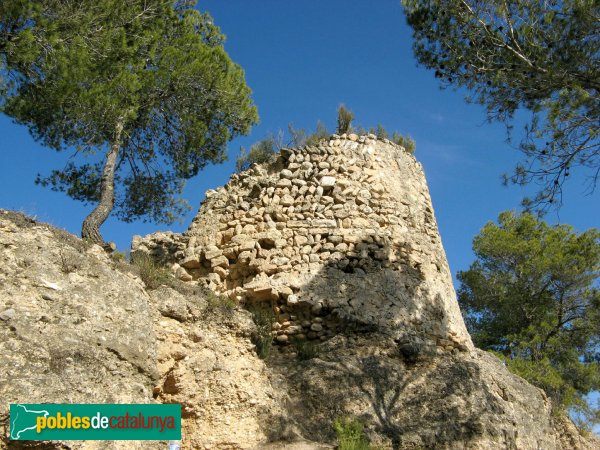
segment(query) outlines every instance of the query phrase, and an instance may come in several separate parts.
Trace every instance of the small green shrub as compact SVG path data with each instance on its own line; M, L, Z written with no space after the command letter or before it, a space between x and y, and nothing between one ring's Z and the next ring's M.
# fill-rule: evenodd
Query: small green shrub
M247 170L255 163L261 164L269 162L277 154L279 145L278 145L274 136L270 133L266 138L255 143L247 150L243 147L240 148L240 152L236 161L236 168L237 172L241 172Z
M316 126L316 130L306 138L306 145L310 145L310 146L319 144L321 141L329 138L330 134L323 122L318 121Z
M140 277L148 289L155 289L165 284L171 286L174 280L170 273L169 269L156 263L156 261L148 254L141 252L136 252L131 255L131 264L138 269Z
M309 133L304 129L295 129L292 123L288 124L288 132L290 137L289 144L294 147L313 146L318 145L321 141L329 138L330 134L323 122L319 120L316 125L316 129L313 133Z
M318 356L319 352L319 348L314 342L305 340L294 339L293 344L295 348L297 354L297 358L302 361L309 360Z
M354 417L340 417L335 420L333 425L339 443L338 450L375 450L369 443L364 433L364 427L362 423Z
M236 302L228 296L224 295L219 295L207 289L204 293L204 296L207 302L209 308L214 309L219 309L228 311L232 311L236 306Z
M126 252L124 252L114 251L110 256L113 261L118 262L126 262L128 258L128 256Z
M351 128L352 133L356 134L359 136L366 135L369 131L360 124L354 124L356 125L352 125L352 130Z
M411 138L407 135L406 137L400 134L401 133L394 132L392 136L391 141L405 148L409 153L414 154L416 147L416 142Z
M354 113L346 108L342 103L338 108L337 127L337 132L339 135L351 132L352 128L352 122L354 118Z
M72 253L68 254L61 248L59 252L60 256L60 265L61 270L64 274L68 274L73 272L77 270L79 266L76 255Z
M389 139L389 136L387 131L383 125L379 124L375 127L371 127L369 130L369 133L372 134L376 135L378 139Z
M272 350L273 344L272 329L272 325L275 320L275 316L271 306L254 304L248 309L253 315L253 319L257 330L255 335L253 336L252 341L256 347L256 351L259 358L264 359L268 358Z

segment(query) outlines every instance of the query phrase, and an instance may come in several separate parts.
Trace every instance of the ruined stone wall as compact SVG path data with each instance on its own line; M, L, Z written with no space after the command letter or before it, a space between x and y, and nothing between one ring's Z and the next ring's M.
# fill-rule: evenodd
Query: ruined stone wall
M444 250L440 239L422 166L404 148L371 135L359 136L352 134L332 137L316 146L282 150L273 164L253 166L249 171L233 175L225 187L209 191L193 223L183 235L159 233L143 238L135 237L133 251L146 251L171 264L178 277L191 283L206 282L212 290L244 303L261 302L272 305L276 318L273 328L274 339L282 345L292 339L325 340L338 333L353 329L373 329L391 336L410 350L416 344L419 350L448 351L469 350L472 345L459 310Z

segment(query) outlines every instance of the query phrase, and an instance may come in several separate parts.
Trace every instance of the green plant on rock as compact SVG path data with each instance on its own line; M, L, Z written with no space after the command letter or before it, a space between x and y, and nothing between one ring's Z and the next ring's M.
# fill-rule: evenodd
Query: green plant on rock
M333 426L339 443L338 450L379 450L375 447L372 447L365 435L363 424L355 417L339 417L334 421Z
M310 146L319 144L321 141L329 138L330 134L323 122L319 120L316 126L316 130L306 138L306 142L305 144Z
M341 135L342 134L350 133L352 130L352 122L354 118L354 113L348 109L342 104L338 107L337 128L337 133Z
M315 131L311 133L302 128L295 128L292 123L288 123L288 133L289 135L288 146L296 147L311 146L318 145L321 141L329 138L330 134L323 122L319 120L316 125Z
M369 133L373 134L378 137L376 138L383 139L388 139L389 137L388 133L384 126L380 124L379 124L375 127L376 128L372 127L369 129Z
M256 351L259 358L264 359L268 358L271 353L273 345L272 325L275 320L275 316L271 305L253 304L247 309L252 313L254 322L256 326L256 332L252 339L252 341L256 347Z
M68 274L74 272L78 269L79 264L76 258L76 254L68 254L61 248L59 252L60 256L60 264L61 270L64 274Z
M131 254L131 264L138 269L140 277L148 289L156 289L162 285L172 285L174 281L169 269L167 267L159 265L150 255L142 252L136 252Z
M296 351L297 356L298 360L303 361L312 359L318 356L319 352L319 349L316 343L304 339L302 340L296 338L292 340L292 344L293 344Z
M261 164L270 162L277 153L281 147L273 135L269 134L266 138L254 143L249 150L241 146L236 162L236 171L241 172L249 169L254 164Z
M414 155L416 148L416 143L409 135L405 136L395 131L392 135L391 141L398 145L399 145L405 148L405 150Z
M236 302L227 295L219 295L208 289L203 292L205 298L207 302L208 307L212 309L219 309L227 311L232 311L236 306Z
M112 260L116 262L125 262L128 260L128 256L126 252L115 251L110 255Z

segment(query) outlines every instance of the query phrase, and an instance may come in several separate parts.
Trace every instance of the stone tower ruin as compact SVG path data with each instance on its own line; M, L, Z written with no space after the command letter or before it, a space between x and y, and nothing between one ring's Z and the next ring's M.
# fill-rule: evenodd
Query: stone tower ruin
M332 137L318 145L283 149L272 163L252 166L248 171L233 175L225 186L207 192L205 200L188 230L184 234L160 233L134 239L132 250L147 252L171 266L179 279L191 283L205 283L217 294L227 296L239 303L270 305L274 313L273 334L275 341L283 345L294 339L323 340L347 330L376 330L389 336L408 348L438 352L471 350L472 344L460 313L447 261L438 230L422 166L402 147L373 135L358 136L352 134Z

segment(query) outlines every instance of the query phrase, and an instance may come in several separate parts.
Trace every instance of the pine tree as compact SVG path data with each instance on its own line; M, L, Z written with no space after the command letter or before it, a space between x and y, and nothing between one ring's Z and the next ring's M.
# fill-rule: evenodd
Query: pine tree
M110 0L51 0L43 1L5 0L0 5L0 64L1 110L18 123L27 126L36 139L56 150L74 149L76 158L63 169L54 171L47 177L38 176L38 183L66 193L74 199L97 204L83 223L81 236L97 243L103 242L99 229L114 209L119 218L126 221L141 218L170 223L187 210L187 204L178 198L185 180L196 175L207 163L224 161L227 142L237 135L246 134L258 118L242 69L231 61L223 47L224 37L208 15L194 9L195 1L133 0L125 2ZM76 164L83 156L90 157L90 163Z
M532 120L527 126L520 147L526 159L517 166L513 175L505 177L505 181L523 185L533 182L542 186L533 199L524 199L525 206L545 210L562 202L562 186L576 166L588 170L592 187L597 183L600 165L600 36L598 29L600 10L597 2L573 0L557 2L539 1L403 0L408 23L413 29L414 42L413 47L417 60L426 67L435 71L443 86L464 87L473 94L469 98L486 106L488 119L504 121L510 128L514 114L524 107L532 112Z
M461 284L458 293L459 302L475 344L481 348L498 352L506 361L509 368L545 390L559 407L588 409L588 417L593 418L595 411L590 411L583 397L589 392L600 388L600 294L597 283L600 272L600 232L594 228L579 234L567 225L550 226L531 214L516 215L511 212L504 212L499 217L498 224L488 223L474 240L473 249L477 258L467 271L459 272L457 277Z

